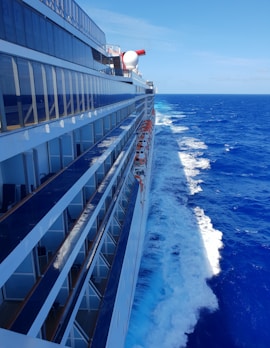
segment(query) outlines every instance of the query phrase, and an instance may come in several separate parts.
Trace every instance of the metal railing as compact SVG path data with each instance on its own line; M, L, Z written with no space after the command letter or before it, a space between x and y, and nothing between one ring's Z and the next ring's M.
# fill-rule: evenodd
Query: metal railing
M95 23L81 7L73 0L39 0L47 6L73 26L85 35L96 42L97 44L105 49L106 47L106 39L105 34Z

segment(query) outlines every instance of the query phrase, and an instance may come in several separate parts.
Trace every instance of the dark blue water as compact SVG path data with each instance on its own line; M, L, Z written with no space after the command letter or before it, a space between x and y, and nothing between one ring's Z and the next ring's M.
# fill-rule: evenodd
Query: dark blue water
M157 119L153 168L153 177L150 194L150 206L143 257L127 339L126 347L202 348L262 348L270 347L270 162L270 96L256 95L157 95L156 100Z

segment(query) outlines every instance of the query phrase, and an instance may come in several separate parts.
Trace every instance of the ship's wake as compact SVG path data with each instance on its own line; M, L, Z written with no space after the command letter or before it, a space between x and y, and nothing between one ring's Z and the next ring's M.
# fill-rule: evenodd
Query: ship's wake
M168 348L185 347L187 340L187 334L192 332L199 316L200 309L206 308L213 312L218 306L217 300L206 280L219 273L219 250L222 246L221 238L223 234L213 228L211 221L205 214L203 210L194 204L193 196L201 190L200 181L195 179L200 171L209 168L209 162L203 156L203 149L205 145L196 140L183 137L186 129L173 120L179 119L185 115L169 116L157 112L157 118L151 191L149 199L150 204L145 241L144 250L126 344L126 348L153 348L159 347Z

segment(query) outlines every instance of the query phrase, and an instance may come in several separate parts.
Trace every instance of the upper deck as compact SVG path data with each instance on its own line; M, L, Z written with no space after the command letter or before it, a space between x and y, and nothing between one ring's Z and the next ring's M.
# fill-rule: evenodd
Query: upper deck
M100 47L104 49L106 45L106 39L105 34L87 14L74 0L40 0L41 3L48 7L52 10L59 16L89 38L97 43ZM22 0L32 6L34 5L32 0ZM45 8L40 8L40 6L38 6L43 13Z
M18 128L28 127L43 122L49 122L59 118L78 114L82 112L91 111L103 106L132 98L137 95L145 93L147 88L146 82L131 70L124 70L121 64L121 54L112 57L107 51L105 35L78 5L72 0L49 0L45 1L29 0L20 1L16 0L3 0L0 5L0 132L13 131Z

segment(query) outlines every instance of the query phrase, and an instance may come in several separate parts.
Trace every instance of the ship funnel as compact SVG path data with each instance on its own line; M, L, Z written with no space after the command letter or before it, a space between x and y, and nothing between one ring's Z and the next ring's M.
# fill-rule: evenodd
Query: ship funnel
M145 55L146 53L144 49L142 49L134 51L140 56L141 55Z
M129 70L132 70L136 69L138 64L140 54L141 55L145 55L145 50L141 49L141 50L132 51L128 51L123 54L123 61L125 68Z

